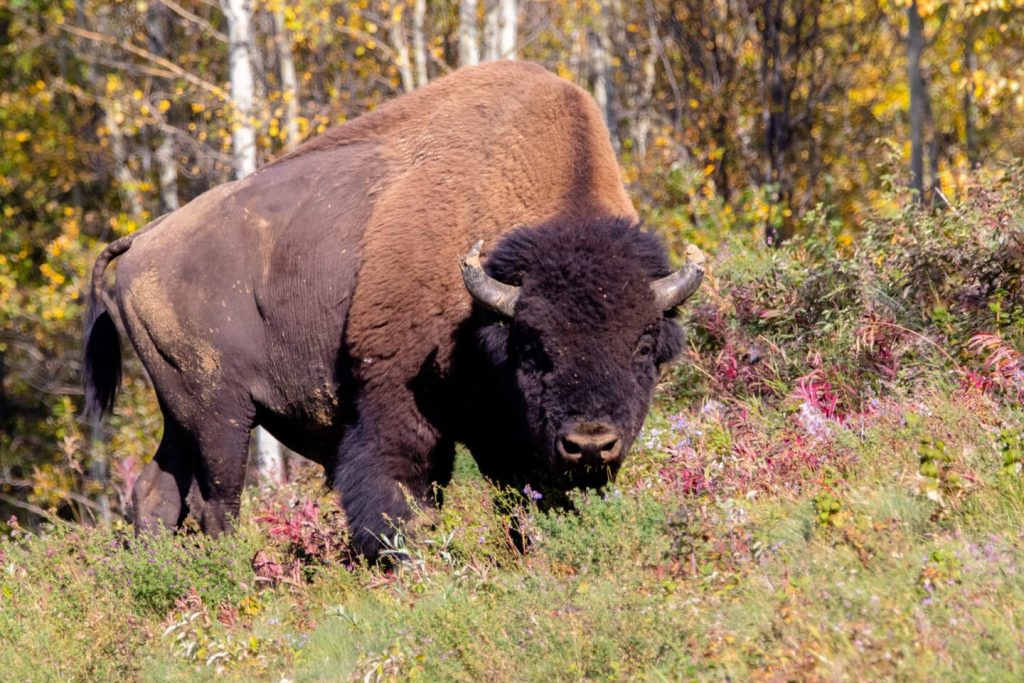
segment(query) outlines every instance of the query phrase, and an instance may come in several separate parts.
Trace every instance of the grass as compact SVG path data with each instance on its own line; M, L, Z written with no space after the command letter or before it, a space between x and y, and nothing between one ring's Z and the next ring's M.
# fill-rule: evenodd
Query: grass
M7 680L522 680L526 681L629 680L1021 680L1024 675L1024 408L1024 283L1024 193L985 193L943 217L913 211L875 222L854 246L837 243L827 228L769 253L742 240L722 246L708 285L689 314L690 354L666 376L644 430L613 488L574 496L574 512L545 513L523 496L493 490L461 451L438 524L426 537L395 541L413 560L396 572L363 566L348 554L342 515L316 473L275 492L247 492L237 533L215 540L192 534L136 539L124 526L106 530L62 523L28 530L10 521L0 545L0 669ZM529 540L524 554L510 540L513 526ZM1008 174L1007 187L1024 187L1020 169Z
M1008 425L1020 425L1020 413L973 390L950 390L937 382L845 425L831 424L831 435L815 447L832 460L788 463L768 486L751 478L741 459L745 440L772 441L790 430L795 414L764 407L756 416L745 406L656 410L642 439L646 442L610 492L578 495L575 513L543 513L527 505L518 512L532 543L524 556L505 542L509 519L488 503L494 494L463 453L434 537L408 544L414 563L396 573L360 566L309 541L339 524L331 499L310 483L295 484L273 497L249 495L238 534L217 540L191 536L135 540L125 531L58 526L38 535L18 529L0 545L0 666L10 680L186 680L223 678L238 680L532 680L1019 679L1024 671L1024 633L1017 607L1024 602L1024 514L1019 473L1006 470L999 440ZM707 436L711 457L704 491L686 493L686 483L662 474L679 454L675 444L665 446L665 426L686 416L689 434ZM261 581L251 562L258 550L283 569L278 581Z

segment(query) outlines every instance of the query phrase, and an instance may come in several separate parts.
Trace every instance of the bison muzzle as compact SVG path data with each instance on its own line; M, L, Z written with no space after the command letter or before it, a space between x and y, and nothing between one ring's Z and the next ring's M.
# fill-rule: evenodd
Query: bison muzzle
M247 178L216 187L138 232L109 244L94 266L83 368L87 412L104 413L113 407L121 370L118 326L127 335L154 385L166 426L158 449L134 486L132 513L138 529L175 528L191 513L210 534L228 529L238 512L252 427L261 425L292 449L323 465L342 498L354 546L371 560L381 552L381 537L411 517L410 499L427 506L451 476L456 441L466 445L487 477L502 485L560 490L604 485L618 471L646 416L660 368L678 355L682 342L675 309L695 292L703 276L703 256L692 247L682 268L674 271L659 240L639 227L598 108L585 92L532 64L499 62L464 69L314 139ZM104 296L104 270L119 256L113 298Z

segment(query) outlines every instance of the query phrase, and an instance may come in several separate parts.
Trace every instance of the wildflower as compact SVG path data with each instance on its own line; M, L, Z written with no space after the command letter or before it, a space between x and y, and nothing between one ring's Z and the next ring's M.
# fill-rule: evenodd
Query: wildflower
M713 399L708 399L702 406L700 411L702 415L708 415L714 417L719 417L723 412L724 408L723 404Z
M821 411L820 411L805 401L801 403L799 412L795 416L796 422L811 436L816 439L820 439L827 438L830 434L830 430L829 421Z
M540 492L536 491L528 484L523 488L523 492L531 501L539 501L543 496Z

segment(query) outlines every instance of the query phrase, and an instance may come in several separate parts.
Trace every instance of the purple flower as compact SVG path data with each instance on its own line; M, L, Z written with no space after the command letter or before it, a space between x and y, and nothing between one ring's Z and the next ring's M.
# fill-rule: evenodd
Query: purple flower
M806 401L801 403L799 412L794 416L795 420L804 430L809 435L815 439L822 439L826 438L830 435L831 431L828 419L822 412L815 407L810 405Z
M671 427L677 431L687 431L690 427L690 422L687 417L687 416L682 413L678 413L670 419Z
M530 500L535 501L541 500L543 496L540 492L533 490L531 486L528 484L523 488L523 492Z

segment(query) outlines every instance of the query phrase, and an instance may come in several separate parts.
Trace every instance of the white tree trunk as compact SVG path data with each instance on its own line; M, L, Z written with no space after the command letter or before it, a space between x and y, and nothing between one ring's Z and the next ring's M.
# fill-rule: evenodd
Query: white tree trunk
M498 59L515 59L517 28L517 0L499 0L499 20Z
M174 156L175 148L173 136L165 125L160 142L155 151L158 184L163 212L169 212L179 208L179 198L177 185L178 171ZM147 8L145 21L148 50L159 57L166 57L168 52L168 43L170 27L169 10L164 4L152 3Z
M405 13L400 11L405 7L400 5L392 16L389 33L391 46L395 56L395 64L399 72L402 83L403 90L408 93L415 89L415 83L410 63L409 49L405 34L404 22L400 19Z
M483 53L482 57L483 61L492 61L499 58L499 38L500 15L499 0L485 0L485 4L483 38Z
M611 60L611 41L609 35L609 26L611 6L607 0L602 0L599 5L600 13L594 24L594 28L590 34L590 62L593 87L593 94L604 115L606 124L613 133L613 139L615 128L610 64Z
M460 0L459 13L459 58L460 66L470 66L478 64L480 59L478 41L477 18L477 0Z
M265 488L279 486L287 480L282 445L262 427L256 427L253 433L253 448L255 452L260 486Z
M415 0L413 19L413 33L412 38L416 80L417 87L422 87L428 84L427 61L427 52L425 30L426 0Z
M174 157L174 143L171 134L165 133L155 155L157 160L159 187L161 199L164 211L169 212L179 208L179 198L177 184L178 173L176 161Z
M231 93L235 116L232 139L236 178L244 178L256 170L256 132L252 121L255 84L250 49L252 45L252 8L249 0L221 0L222 8L228 22L229 36ZM285 472L282 446L260 426L254 430L253 439L261 485L275 485L283 483Z
M280 69L282 96L286 105L285 110L284 129L286 133L286 149L292 149L299 141L299 100L298 81L292 51L292 43L285 24L284 11L278 10L273 13L275 33L275 41Z
M229 33L229 57L231 88L231 96L234 112L232 143L236 178L243 178L256 170L256 140L255 129L252 124L253 106L255 84L250 49L252 45L252 9L249 0L221 0L222 8L228 23Z
M123 118L120 106L116 101L112 100L103 104L105 125L108 130L112 155L114 159L114 173L119 192L127 204L127 208L133 217L138 218L142 215L144 209L138 190L139 182L129 167L128 153L120 123Z

